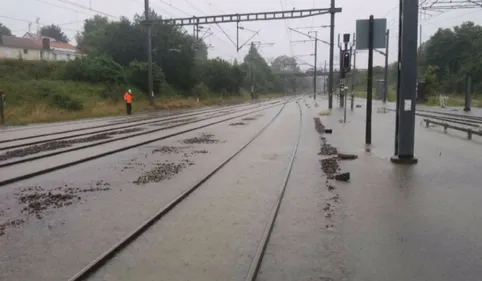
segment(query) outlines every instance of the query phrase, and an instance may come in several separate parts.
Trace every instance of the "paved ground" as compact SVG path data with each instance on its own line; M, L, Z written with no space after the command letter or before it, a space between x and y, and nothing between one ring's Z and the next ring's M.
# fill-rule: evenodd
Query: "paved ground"
M327 101L320 99L317 105L307 97L300 102L303 112L302 138L284 198L258 276L258 280L371 280L405 281L410 280L480 280L482 273L482 214L478 203L482 197L478 174L482 164L481 137L468 142L464 135L436 128L426 128L417 121L416 134L416 153L419 163L414 166L394 166L389 160L393 153L394 113L377 113L378 102L374 105L373 122L373 144L367 153L364 143L365 103L361 100L356 101L363 106L348 112L348 124L339 123L344 113L335 108L329 116L319 116L327 107ZM43 191L59 187L72 189L76 197L66 204L33 213L17 226L8 228L0 240L0 280L65 280L206 174L235 151L269 122L281 110L279 106L251 116L253 120L236 120L117 154L12 185L0 187L0 217L25 217L19 199L35 186ZM272 125L243 152L104 268L95 274L91 280L244 280L270 211L280 187L296 137L299 114L296 104L289 103ZM340 152L357 154L359 159L339 161L341 172L351 172L351 181L347 183L328 180L321 169L320 160L328 157L319 155L321 143L320 135L315 129L313 117L318 117L334 134L322 136ZM157 168L169 166L167 176ZM193 138L203 138L205 143L192 143ZM213 135L207 138L202 133Z
M482 165L480 161L482 155L479 140L469 141L456 134L444 134L443 130L435 128L426 129L417 122L416 135L416 155L420 163L410 167L392 165L388 160L393 153L394 113L373 113L373 145L370 152L365 152L364 139L365 105L349 115L349 123L343 125L339 121L343 116L341 110L334 110L332 116L322 117L327 126L334 129L334 134L327 137L328 141L342 151L354 152L359 155L359 159L342 163L343 170L351 172L351 183L338 183L334 192L340 196L339 203L336 207L333 236L323 235L319 215L302 227L306 234L301 236L299 227L290 232L285 219L295 222L301 217L310 219L320 208L312 203L312 208L298 212L294 207L280 214L278 228L284 230L276 232L268 248L269 255L264 260L265 269L259 280L479 280L482 273L482 214L479 203L482 193L479 182L478 172ZM296 252L292 250L303 241L309 241L312 233L320 233L320 237L315 247L306 247L305 251ZM310 193L296 196L311 198L317 196L314 188ZM320 246L326 238L329 242L322 251Z

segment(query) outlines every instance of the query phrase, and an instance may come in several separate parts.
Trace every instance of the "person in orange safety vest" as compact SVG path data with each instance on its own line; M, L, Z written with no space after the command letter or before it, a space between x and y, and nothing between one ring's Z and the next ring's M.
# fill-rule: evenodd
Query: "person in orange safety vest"
M124 95L124 99L126 103L126 109L127 115L131 115L132 109L132 102L133 98L132 91L129 89Z

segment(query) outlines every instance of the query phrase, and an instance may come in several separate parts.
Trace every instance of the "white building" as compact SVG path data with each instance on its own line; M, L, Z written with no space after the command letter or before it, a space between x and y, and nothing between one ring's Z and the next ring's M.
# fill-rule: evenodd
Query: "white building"
M20 37L0 35L0 59L13 59L36 60L63 61L72 60L83 55L83 53L75 47L70 44L62 42L54 41L47 37L43 37L39 39L34 38L27 33L24 37Z
M42 47L30 39L17 37L13 36L0 35L0 58L9 59L41 60L41 55Z

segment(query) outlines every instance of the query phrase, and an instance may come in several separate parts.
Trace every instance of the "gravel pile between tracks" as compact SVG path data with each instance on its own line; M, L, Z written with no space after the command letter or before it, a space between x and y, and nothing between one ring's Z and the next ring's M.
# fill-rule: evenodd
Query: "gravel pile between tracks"
M256 120L260 117L264 115L261 114L260 114L253 116L249 116L242 119L242 121L252 121Z
M110 184L101 180L95 182L91 182L87 188L71 187L67 185L54 188L44 188L40 186L32 186L23 188L19 188L15 194L16 202L22 207L21 212L15 219L7 219L3 210L0 210L0 236L5 234L8 228L18 227L24 224L28 218L33 216L38 219L42 219L47 214L53 210L62 208L82 201L82 194L96 192L101 192L110 190Z
M142 128L131 128L133 129L128 129L106 133L98 134L86 137L68 140L52 141L40 144L29 146L28 147L10 150L0 155L0 161L4 161L16 158L26 157L26 156L40 153L42 152L55 150L70 147L75 144L89 142L104 140L108 139L115 135L121 134L125 134L137 132L143 130Z
M324 157L320 161L321 169L326 176L326 186L329 192L334 192L336 188L335 183L333 180L346 182L350 181L350 173L340 173L341 168L340 167L339 161L358 159L357 155L341 153L338 152L337 148L329 144L323 135L325 132L325 127L321 122L320 118L314 117L315 129L320 135L321 145L318 155L322 155ZM323 209L325 213L326 222L325 229L335 229L335 224L336 206L340 199L340 195L336 194L325 201L325 205Z
M154 167L149 171L138 177L139 178L132 183L140 185L146 184L152 182L160 182L164 180L169 179L178 174L185 168L189 165L193 165L195 163L185 158L181 163L175 163L171 162L163 163L156 163Z
M314 117L316 118L312 118L314 119L315 127L316 131L320 134L324 134L325 128L325 127L321 122L320 118L318 117Z
M231 126L242 126L247 124L244 122L237 122L229 124Z
M6 229L9 227L17 227L24 224L25 223L25 219L12 219L14 220L9 220L3 223L0 223L0 236L4 235L6 233Z
M217 139L214 139L215 135L214 134L206 133L202 133L200 137L196 137L183 140L182 142L186 144L211 144L220 143L221 141Z
M23 205L22 213L29 215L35 215L38 219L42 218L44 214L48 213L52 209L58 209L80 201L83 198L79 195L83 193L94 192L107 191L111 189L109 183L102 181L98 181L90 184L88 188L69 187L68 185L54 188L46 189L40 186L34 186L20 189L19 192L15 193L19 204Z
M151 152L154 154L155 153L172 154L178 154L184 151L184 149L188 148L190 147L185 147L167 146L162 146L162 147L155 149Z
M340 170L337 157L330 157L332 158L327 158L320 160L323 172L330 178Z
M333 147L332 145L328 144L326 139L325 137L321 137L322 145L320 149L319 155L334 155L338 154L338 152L337 148Z

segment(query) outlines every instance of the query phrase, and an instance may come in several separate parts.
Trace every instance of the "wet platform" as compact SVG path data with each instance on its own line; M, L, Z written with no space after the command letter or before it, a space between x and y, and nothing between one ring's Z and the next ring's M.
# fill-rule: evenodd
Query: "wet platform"
M340 161L342 172L351 172L350 182L335 182L332 192L337 204L319 196L319 204L312 204L311 209L299 207L280 213L279 220L291 218L292 223L296 223L296 217L307 217L308 213L322 215L319 210L325 207L325 202L331 202L330 231L320 229L319 217L309 220L298 228L283 228L282 234L274 237L271 246L280 245L280 240L289 243L303 231L304 239L298 239L299 251L276 249L268 247L265 265L261 280L388 280L395 281L418 280L479 280L482 273L482 212L480 205L482 190L479 173L482 167L481 138L477 137L470 141L455 132L444 133L442 128L426 128L417 117L415 137L415 155L419 160L418 164L410 166L391 164L390 159L394 150L395 113L376 110L381 105L374 102L372 147L365 147L365 115L366 109L364 101L357 101L362 107L347 111L347 123L343 123L343 110L335 107L329 116L320 116L327 108L327 101L319 102L319 107L313 107L313 101L307 99L313 117L318 116L327 127L333 129L333 135L325 135L327 141L341 152L358 154L358 160ZM297 196L317 198L316 189L303 188L306 193ZM306 262L320 246L326 255L318 254L317 262ZM317 243L310 242L314 235L318 235ZM303 240L314 247L304 247ZM325 184L318 188L328 189Z

